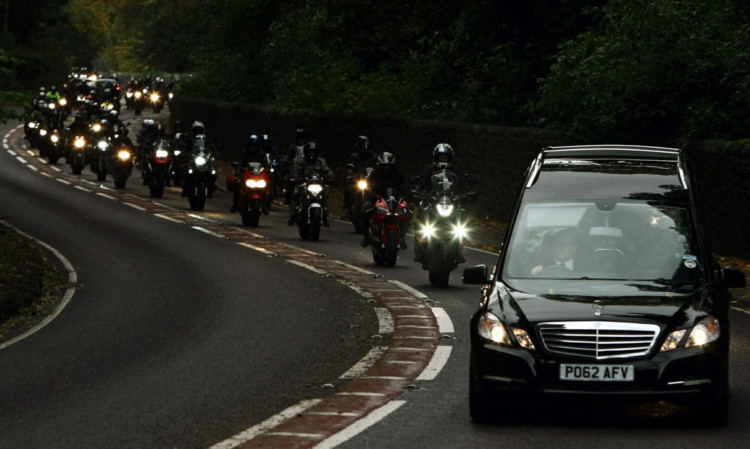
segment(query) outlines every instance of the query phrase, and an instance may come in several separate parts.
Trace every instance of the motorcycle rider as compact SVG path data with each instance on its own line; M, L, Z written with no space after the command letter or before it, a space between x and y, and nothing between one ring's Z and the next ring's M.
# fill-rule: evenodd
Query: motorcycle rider
M191 134L193 139L194 139L199 135L205 135L205 127L203 123L197 120L192 123L191 128Z
M61 95L57 89L55 85L52 85L49 91L48 90L45 96L46 98L49 102L54 102L56 103L60 101Z
M302 158L304 145L309 142L307 133L305 130L300 128L295 131L295 141L287 149L279 163L281 170L280 175L281 179L287 180L295 165L296 160ZM290 204L291 200L292 192L294 188L294 184L286 181L286 187L285 196L283 204Z
M294 167L289 176L290 185L294 188L290 203L290 217L288 221L288 225L293 225L296 221L301 193L298 187L298 181L303 180L308 176L315 174L327 179L330 184L335 183L335 175L333 171L329 166L324 158L320 156L321 150L314 142L307 142L303 148L303 157L296 159ZM327 227L330 226L327 212L327 197L323 206L323 225Z
M368 246L370 237L369 222L372 216L374 209L374 205L378 195L386 197L388 188L394 188L401 194L405 181L403 176L396 166L396 158L391 152L383 152L377 158L377 164L368 177L368 188L366 192L362 211L363 235L361 243L362 248ZM406 249L406 240L402 238L401 243L401 249ZM401 229L402 235L405 235L406 229ZM408 221L405 226L408 227Z
M348 172L348 176L354 179L355 181L347 183L344 187L344 203L342 207L348 214L353 200L356 194L356 179L367 176L367 167L375 168L377 164L377 156L371 151L371 141L368 136L361 135L357 137L355 145L356 151L351 154L347 164Z
M466 173L458 168L454 163L455 153L451 145L444 143L439 143L433 150L432 163L424 168L419 177L419 183L417 187L421 193L429 193L432 189L431 176L440 170L448 170L454 172L458 178L458 188L467 193L471 191L470 186L473 182ZM419 262L423 262L425 256L426 242L420 240L417 234L415 234L415 256L414 261ZM422 217L421 210L417 210L418 222ZM463 254L459 254L459 262L464 263Z
M236 183L240 182L244 171L248 163L255 162L260 163L262 167L270 173L270 166L266 154L261 148L261 140L257 135L253 134L248 137L245 150L240 152L238 164L236 168L235 175ZM238 204L239 188L236 184L233 194L233 203L230 209L230 213L235 213L238 209ZM269 210L271 198L268 197L265 205L263 205L264 209Z

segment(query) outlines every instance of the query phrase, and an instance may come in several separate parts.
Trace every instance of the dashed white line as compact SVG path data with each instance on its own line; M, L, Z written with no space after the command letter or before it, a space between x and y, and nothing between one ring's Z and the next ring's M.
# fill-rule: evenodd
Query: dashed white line
M313 449L331 449L349 440L373 425L379 422L403 405L407 401L401 400L394 400L375 410L368 415L316 445Z
M232 449L250 440L289 419L302 413L320 403L322 399L304 400L288 408L266 420L228 439L211 446L209 449Z
M162 214L157 213L153 215L155 216L174 223L182 224L183 222L179 220Z
M210 230L199 226L192 226L192 228L203 233L219 238L223 239L227 238L224 235Z
M136 204L128 202L124 202L123 204L140 211L145 211L146 209Z
M319 274L327 274L326 272L308 264L294 260L288 259L287 262L301 267Z

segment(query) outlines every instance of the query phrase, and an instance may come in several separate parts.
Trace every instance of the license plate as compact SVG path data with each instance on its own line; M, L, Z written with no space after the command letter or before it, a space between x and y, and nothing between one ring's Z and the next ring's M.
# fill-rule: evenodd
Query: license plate
M634 366L630 365L598 365L576 364L560 364L560 379L574 381L634 381Z

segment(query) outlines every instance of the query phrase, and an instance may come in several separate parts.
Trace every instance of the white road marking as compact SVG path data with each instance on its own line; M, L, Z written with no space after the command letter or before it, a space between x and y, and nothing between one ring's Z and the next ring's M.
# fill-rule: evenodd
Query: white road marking
M440 333L443 334L450 333L454 333L455 331L452 321L445 310L439 307L434 307L431 309L437 321Z
M372 348L371 348L367 355L364 357L347 371L338 378L342 379L351 379L361 377L389 348L386 346L377 346Z
M375 410L368 415L316 445L313 449L331 449L349 440L370 427L376 424L385 418L390 414L402 406L407 401L401 400L394 400Z
M304 400L288 408L266 420L228 439L211 446L209 449L232 449L260 435L277 426L290 418L298 415L311 408L321 402L321 399Z
M199 231L212 236L223 239L227 238L223 235L210 230L202 227L196 226L192 226L192 228Z
M452 350L452 346L440 345L436 350L429 364L428 365L417 378L416 380L429 381L434 380L444 367L450 357Z

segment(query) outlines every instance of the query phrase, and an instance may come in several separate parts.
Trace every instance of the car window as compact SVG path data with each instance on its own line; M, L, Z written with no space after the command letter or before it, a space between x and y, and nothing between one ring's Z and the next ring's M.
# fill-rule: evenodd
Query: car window
M557 202L524 204L514 228L504 266L504 275L511 278L576 279L586 278L591 279L661 280L689 281L702 279L702 264L695 246L689 210L683 207L655 205L637 202Z

